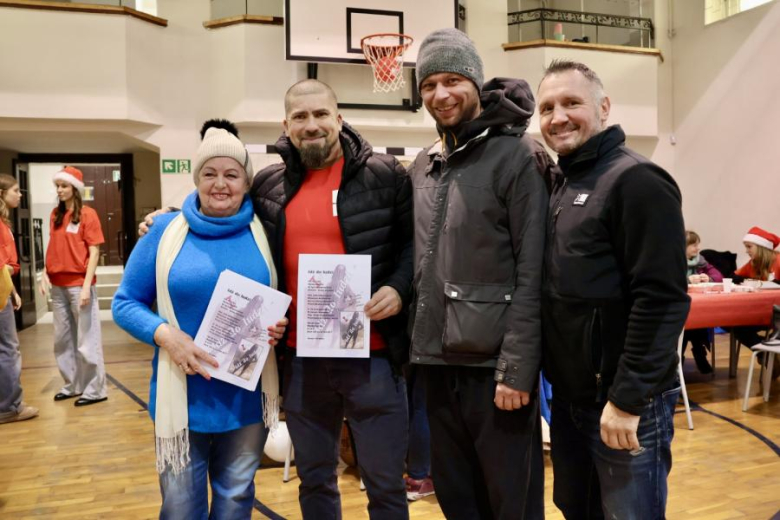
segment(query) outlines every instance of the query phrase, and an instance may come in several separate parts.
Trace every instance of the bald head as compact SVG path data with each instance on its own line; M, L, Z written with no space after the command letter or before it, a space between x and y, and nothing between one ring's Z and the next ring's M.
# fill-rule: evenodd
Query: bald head
M326 94L328 102L332 103L332 110L337 113L337 98L335 93L329 85L315 79L306 79L296 83L289 88L285 95L285 113L288 117L294 108L294 102L297 97L315 94Z

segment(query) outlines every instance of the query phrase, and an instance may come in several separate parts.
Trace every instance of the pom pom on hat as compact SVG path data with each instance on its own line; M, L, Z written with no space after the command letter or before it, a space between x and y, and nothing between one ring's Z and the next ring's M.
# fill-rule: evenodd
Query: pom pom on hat
M205 163L213 157L225 157L232 158L243 167L249 181L254 173L249 154L244 145L237 136L239 130L229 121L221 119L214 119L205 122L201 130L202 141L196 153L193 168L193 180L197 184L200 171Z
M212 119L205 122L204 123L200 131L200 135L202 140L204 139L206 133L209 128L221 128L227 131L233 135L238 138L239 136L239 132L237 128L233 123L228 120L224 119Z
M767 249L773 250L780 245L780 237L774 234L757 227L752 227L743 238L743 242L749 242L763 247Z
M66 182L70 184L77 189L82 196L84 195L85 187L83 180L83 173L77 168L70 166L65 166L62 170L56 173L53 178L53 183L58 180Z

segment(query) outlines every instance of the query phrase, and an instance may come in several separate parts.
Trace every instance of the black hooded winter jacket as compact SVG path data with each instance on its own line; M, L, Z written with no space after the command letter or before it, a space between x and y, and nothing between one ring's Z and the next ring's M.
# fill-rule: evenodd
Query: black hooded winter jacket
M419 154L410 169L414 190L415 232L415 300L411 361L420 364L444 364L496 368L495 379L517 390L532 391L536 384L541 358L540 293L548 190L545 184L556 168L542 146L524 133L535 106L533 96L526 81L497 78L484 85L480 98L483 110L475 119L459 126L455 134L443 134L448 152L443 154L441 141Z

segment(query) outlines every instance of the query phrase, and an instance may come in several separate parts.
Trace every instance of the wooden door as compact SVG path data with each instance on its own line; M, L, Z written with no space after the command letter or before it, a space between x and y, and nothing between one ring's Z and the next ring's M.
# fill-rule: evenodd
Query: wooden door
M101 265L123 265L125 246L125 234L122 215L121 176L121 169L119 164L114 165L78 165L84 174L85 192L85 203L96 210L100 218L102 228L106 243L101 247Z

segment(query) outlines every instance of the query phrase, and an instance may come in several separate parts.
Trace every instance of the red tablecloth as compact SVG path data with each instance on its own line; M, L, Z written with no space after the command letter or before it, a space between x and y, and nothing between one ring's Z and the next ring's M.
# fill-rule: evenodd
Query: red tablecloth
M767 326L771 324L772 308L774 304L780 304L780 290L769 290L749 293L691 293L691 308L684 329L706 328L720 326L724 327L748 325Z
M780 304L780 290L767 290L750 293L690 293L691 301L691 307L684 329L693 329L715 327L720 326L724 327L745 326L771 326L773 304ZM736 373L739 351L733 330L730 334L729 347L729 377L734 378Z

